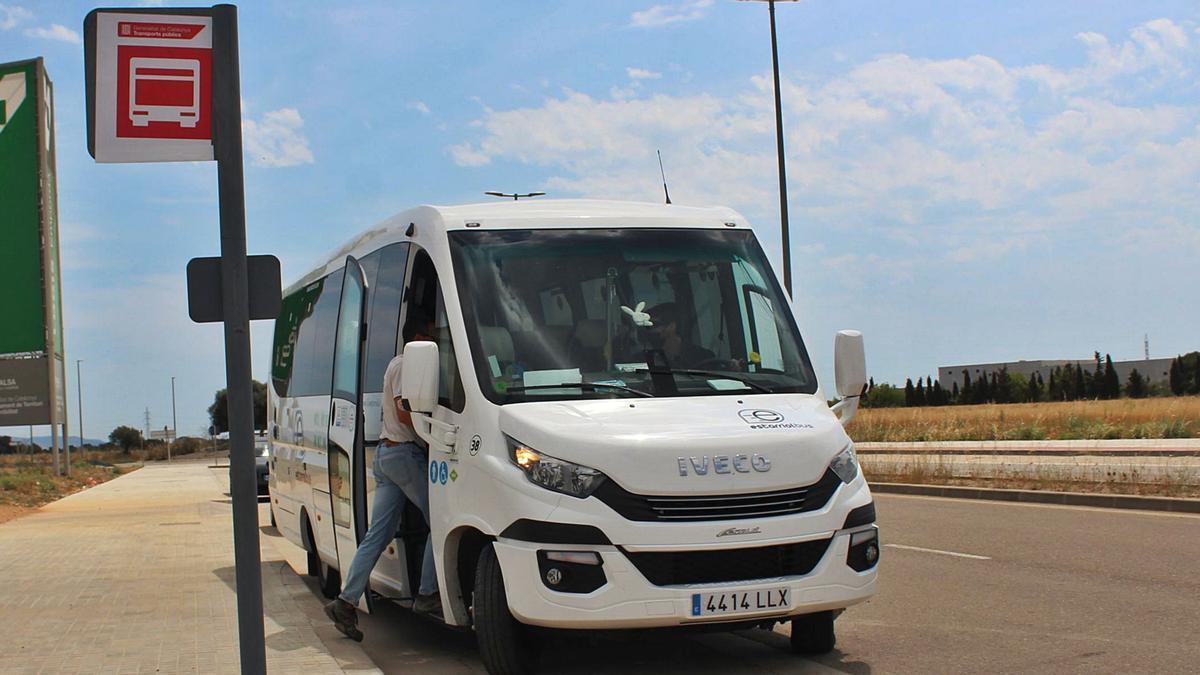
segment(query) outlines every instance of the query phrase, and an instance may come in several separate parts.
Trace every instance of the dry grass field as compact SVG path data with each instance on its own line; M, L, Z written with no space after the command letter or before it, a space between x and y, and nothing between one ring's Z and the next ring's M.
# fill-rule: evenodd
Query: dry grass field
M0 456L0 523L20 516L42 505L116 477L130 470L113 466L95 452L89 453L89 460L79 458L78 452L73 453L70 476L54 476L51 453L42 452L33 455L13 454Z
M1200 437L1200 396L1018 404L861 409L847 429L855 441L902 442L939 441L1126 439L1148 438L1155 439Z

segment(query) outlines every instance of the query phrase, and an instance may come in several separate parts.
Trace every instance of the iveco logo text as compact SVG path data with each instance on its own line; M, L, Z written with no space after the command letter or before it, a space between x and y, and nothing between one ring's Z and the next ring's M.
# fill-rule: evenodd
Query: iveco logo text
M720 537L741 535L760 534L761 532L761 528L756 526L752 528L740 528L734 527L728 528L718 533L715 537Z
M696 475L707 475L711 467L713 473L724 474L729 474L733 472L750 473L752 469L758 472L766 472L770 470L771 464L769 458L757 453L750 455L745 454L725 455L704 456L678 457L677 461L680 476L689 476L689 468Z
M739 416L754 429L796 429L805 428L810 429L814 428L812 424L786 422L783 415L775 411L763 409L748 409L739 411Z

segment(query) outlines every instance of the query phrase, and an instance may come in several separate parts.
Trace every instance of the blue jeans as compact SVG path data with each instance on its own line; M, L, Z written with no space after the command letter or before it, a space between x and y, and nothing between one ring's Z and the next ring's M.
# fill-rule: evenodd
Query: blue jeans
M423 450L414 443L392 444L384 439L379 445L374 458L373 472L376 483L373 512L367 533L359 545L345 580L340 598L355 606L366 589L371 572L383 551L394 537L402 513L405 497L420 508L428 525L429 521L428 486L428 461ZM432 548L432 535L426 541L418 593L423 596L436 592L437 588Z

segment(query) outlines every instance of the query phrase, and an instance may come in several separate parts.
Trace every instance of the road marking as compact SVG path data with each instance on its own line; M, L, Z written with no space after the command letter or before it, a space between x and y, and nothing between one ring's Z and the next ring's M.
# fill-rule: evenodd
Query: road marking
M991 557L985 556L956 552L927 548L889 543L883 545L886 547L922 552L944 555L971 559L980 560L991 560Z

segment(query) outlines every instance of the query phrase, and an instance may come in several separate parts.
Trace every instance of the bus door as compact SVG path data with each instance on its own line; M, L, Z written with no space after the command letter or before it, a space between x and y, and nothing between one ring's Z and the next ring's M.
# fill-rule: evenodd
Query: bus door
M366 477L362 399L362 375L366 325L367 286L363 269L354 257L347 256L336 328L328 435L329 459L329 488L333 516L338 565L343 575L348 573L359 543L365 535L368 526L366 502ZM369 612L369 593L365 593L358 606Z

